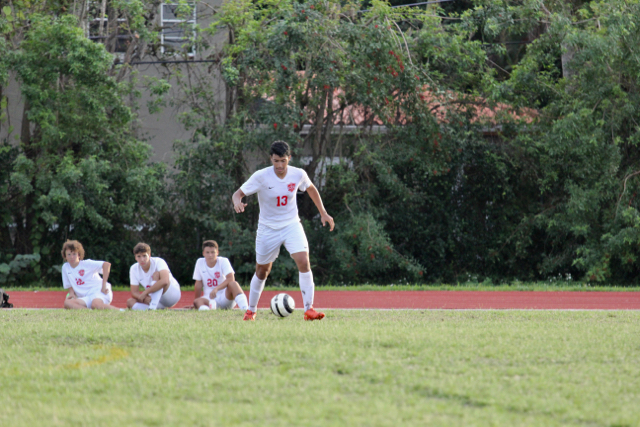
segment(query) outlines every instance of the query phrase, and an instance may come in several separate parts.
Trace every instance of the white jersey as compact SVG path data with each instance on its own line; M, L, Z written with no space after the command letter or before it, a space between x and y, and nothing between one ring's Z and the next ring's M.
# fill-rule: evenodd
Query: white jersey
M306 191L312 184L306 172L302 169L287 165L287 174L282 180L277 176L273 166L256 171L240 188L244 194L248 196L257 192L260 209L259 224L275 229L280 229L292 223L299 222L298 210L296 196L297 190Z
M218 256L215 266L211 268L207 266L205 258L198 259L196 263L193 275L193 280L202 281L204 294L208 296L214 288L226 280L226 276L234 272L230 262L227 258Z
M179 285L176 279L172 275L166 262L162 258L156 257L150 257L150 267L147 273L142 268L139 263L133 264L130 269L130 285L142 285L145 289L151 287L153 282L152 277L155 272L165 270L169 271L171 285L176 285L179 290Z
M96 292L100 292L102 288L102 282L103 280L101 276L103 268L104 261L86 260L81 260L76 268L72 268L68 262L63 265L62 270L62 279L64 289L72 288L78 298L84 297ZM110 283L106 288L111 289Z

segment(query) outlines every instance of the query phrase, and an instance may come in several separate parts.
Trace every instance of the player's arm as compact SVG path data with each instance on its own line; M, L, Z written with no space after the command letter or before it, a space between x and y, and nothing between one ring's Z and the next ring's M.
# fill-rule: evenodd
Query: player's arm
M334 222L333 218L329 215L324 207L319 193L316 187L312 183L306 191L314 203L318 210L321 215L321 220L324 227L327 222L330 227L331 232L334 228Z
M156 283L151 286L143 291L140 295L145 297L150 294L161 289L165 286L170 283L170 274L169 270L162 270L158 272L160 277L156 282Z
M102 279L102 287L101 291L104 295L108 293L108 289L107 285L110 272L111 263L107 262L104 262L102 266L102 272L103 270Z
M77 298L77 297L73 288L69 288L69 291L66 297L66 299L73 299Z
M227 273L225 280L221 283L215 287L211 294L210 298L212 298L214 294L216 294L221 291L225 289L229 284L235 280L235 276L234 273L229 273L228 275Z
M139 303L144 301L144 297L142 297L142 293L140 291L140 285L136 284L132 284L130 285L131 293L132 297L136 299Z
M195 283L194 287L195 291L194 300L198 299L198 298L202 297L203 293L203 282L200 280L196 280Z
M247 205L247 204L242 202L242 200L245 196L244 192L240 189L239 189L233 194L232 199L234 206L235 212L238 213L242 213Z

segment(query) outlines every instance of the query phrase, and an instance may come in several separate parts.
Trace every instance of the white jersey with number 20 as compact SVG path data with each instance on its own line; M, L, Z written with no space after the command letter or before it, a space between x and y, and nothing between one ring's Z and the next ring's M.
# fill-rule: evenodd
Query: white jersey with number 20
M297 191L306 191L312 184L306 172L302 169L287 165L287 174L282 180L277 176L273 166L256 171L240 188L246 196L257 193L260 208L259 223L273 229L280 229L299 220L296 196Z
M150 268L146 273L138 263L134 263L130 269L130 285L133 286L138 285L147 288L151 287L154 282L152 278L153 274L157 271L158 272L165 270L169 271L170 279L170 284L180 290L177 280L172 275L170 270L165 260L158 257L150 257Z
M205 258L200 258L197 260L193 275L193 279L197 281L202 281L204 294L208 296L214 288L225 281L228 274L235 273L228 259L224 257L218 256L216 264L212 268L208 267Z

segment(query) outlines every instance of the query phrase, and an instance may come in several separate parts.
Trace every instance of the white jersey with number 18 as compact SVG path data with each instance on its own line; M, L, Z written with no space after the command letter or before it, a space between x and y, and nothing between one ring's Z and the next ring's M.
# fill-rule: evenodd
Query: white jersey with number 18
M102 290L102 277L99 275L102 274L104 261L97 261L88 259L80 261L76 268L72 268L68 262L63 265L62 270L63 289L73 288L77 297L81 298ZM110 289L110 284L107 284L107 288Z
M312 184L306 172L302 169L287 165L287 174L282 180L277 176L273 166L255 172L240 188L246 196L257 193L260 208L259 223L273 229L280 229L299 220L296 196L297 190L306 191Z

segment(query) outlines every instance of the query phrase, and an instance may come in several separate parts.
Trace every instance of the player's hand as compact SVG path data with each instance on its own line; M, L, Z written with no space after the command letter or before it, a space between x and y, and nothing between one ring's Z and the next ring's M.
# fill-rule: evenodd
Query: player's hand
M328 223L330 227L330 231L333 231L335 224L333 218L325 212L325 213L321 215L321 219L323 227L324 227L326 223Z
M217 291L214 288L211 292L209 297L211 298L209 299L215 299Z
M103 286L101 290L102 293L106 295L108 294L108 288L105 286Z
M236 213L242 213L247 205L248 204L240 202L238 203L234 203L234 208Z

